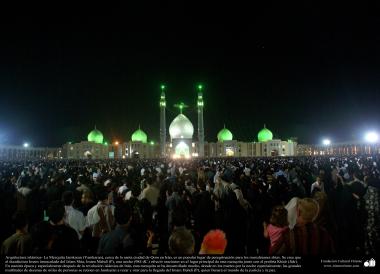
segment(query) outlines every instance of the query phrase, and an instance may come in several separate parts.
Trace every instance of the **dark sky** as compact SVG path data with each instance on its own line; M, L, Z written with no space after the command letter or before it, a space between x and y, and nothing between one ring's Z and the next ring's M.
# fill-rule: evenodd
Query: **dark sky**
M122 5L106 6L26 6L22 11L15 7L1 9L0 68L0 143L18 144L27 141L36 146L58 146L68 141L86 140L88 133L96 124L108 140L129 140L132 132L140 125L147 133L149 139L159 140L159 84L167 84L168 124L178 112L172 105L180 101L192 106L184 112L192 120L196 130L196 96L195 85L199 82L204 84L206 140L215 141L217 132L226 124L237 140L250 141L257 138L257 133L265 123L275 136L284 139L295 135L301 143L319 143L324 136L336 142L361 138L361 131L369 129L380 129L380 20L378 7L359 1L353 6L335 6L323 5L318 1L293 6L287 1L282 4L274 4L269 1L259 1L264 3L247 6L193 6L189 4L133 7Z

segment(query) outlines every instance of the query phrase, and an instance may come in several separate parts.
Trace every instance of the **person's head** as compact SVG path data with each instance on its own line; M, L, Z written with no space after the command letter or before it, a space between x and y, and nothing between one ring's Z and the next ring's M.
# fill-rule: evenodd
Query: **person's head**
M81 202L84 206L85 205L89 204L93 202L93 196L91 192L89 191L85 191L82 193Z
M300 224L305 224L314 222L314 221L317 217L319 213L319 206L317 202L314 199L310 198L304 198L298 200L297 211L297 223Z
M225 233L221 230L216 229L218 230L212 230L207 233L204 237L203 240L199 254L215 254L220 255L224 254L225 249L227 245L227 241Z
M178 193L182 193L183 187L181 183L179 182L175 182L173 186L172 187L172 191Z
M288 226L288 213L287 209L283 206L275 206L272 210L271 216L270 219L270 223L275 226L280 227L284 227Z
M107 203L108 201L108 193L109 193L107 189L103 186L101 186L97 189L96 193L97 197L97 200L102 202Z
M193 236L191 232L187 229L181 229L183 228L179 229L176 229L171 235L169 239L169 248L171 255L191 255L194 253L195 241Z
M221 177L222 180L226 182L231 183L233 179L233 175L234 175L232 170L230 169L226 169L223 173Z
M197 188L202 191L205 191L206 189L206 185L204 181L202 180L198 180L197 184Z
M26 213L23 211L17 211L12 217L12 224L14 225L15 229L20 231L27 232L28 228L28 222Z
M51 202L48 208L47 215L48 213L49 221L50 221L54 224L59 224L63 219L65 214L65 210L64 205L62 201L55 201Z
M145 182L147 186L151 186L154 182L154 178L151 176L147 176L147 177L145 181Z
M115 208L114 214L116 223L120 225L127 225L131 220L132 212L130 207L129 204L123 203L119 203Z
M62 195L62 200L65 206L71 206L73 204L74 200L74 195L72 191L65 191Z
M138 198L141 193L141 187L138 185L136 184L131 187L132 196Z

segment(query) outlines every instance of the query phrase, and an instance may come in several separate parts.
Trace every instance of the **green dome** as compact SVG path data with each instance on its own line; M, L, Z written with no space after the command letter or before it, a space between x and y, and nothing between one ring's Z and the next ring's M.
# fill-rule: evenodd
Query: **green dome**
M89 142L93 142L101 144L103 143L103 135L101 131L100 133L100 131L96 129L96 128L95 126L94 130L91 131L88 135L88 140Z
M224 127L222 130L221 129L217 135L217 138L219 142L227 141L231 141L233 139L233 135L232 135L231 131Z
M265 127L265 124L264 127L258 134L258 141L260 142L264 142L269 141L273 139L273 135L271 131Z
M138 142L147 143L147 135L144 131L139 128L139 129L134 132L131 137L132 141L134 142Z

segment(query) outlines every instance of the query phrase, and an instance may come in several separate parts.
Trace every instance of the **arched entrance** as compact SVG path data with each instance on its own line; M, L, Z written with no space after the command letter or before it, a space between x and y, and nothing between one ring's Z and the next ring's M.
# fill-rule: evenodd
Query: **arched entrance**
M271 156L278 156L279 155L278 150L272 150L271 152Z
M189 158L190 156L190 149L188 145L185 142L181 141L180 144L179 142L175 148L175 155L180 158Z

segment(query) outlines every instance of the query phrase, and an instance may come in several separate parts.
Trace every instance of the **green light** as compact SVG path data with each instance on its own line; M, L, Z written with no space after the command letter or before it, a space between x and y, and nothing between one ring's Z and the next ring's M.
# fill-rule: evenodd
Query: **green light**
M202 84L198 84L197 88L199 89L197 90L202 90L203 89L203 85Z
M176 104L173 106L180 109L180 113L182 113L183 109L189 107L187 105L182 102L178 104Z
M133 142L138 142L147 143L147 136L145 132L139 128L138 130L137 130L133 133L131 138Z
M103 135L100 131L95 128L95 129L91 131L88 135L88 141L90 142L94 142L100 144L104 143L103 142Z
M264 142L269 141L273 139L273 135L271 131L265 127L265 124L264 127L258 134L258 141L260 142Z
M154 141L150 141L150 145L154 145Z
M166 86L162 84L160 87L162 91L163 90L167 87Z
M106 142L104 142L104 145L108 145L108 143Z
M228 141L229 141L233 140L233 136L231 132L227 128L223 128L217 135L217 138L219 142Z

